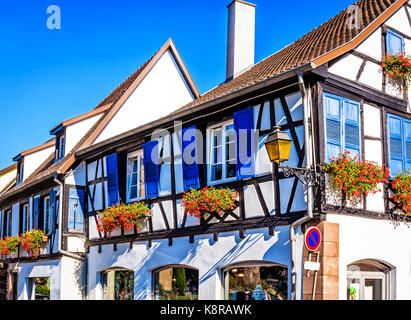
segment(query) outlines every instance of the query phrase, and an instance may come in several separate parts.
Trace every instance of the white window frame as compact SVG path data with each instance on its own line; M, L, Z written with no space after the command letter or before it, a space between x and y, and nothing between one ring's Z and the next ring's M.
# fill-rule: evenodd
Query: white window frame
M126 189L127 195L127 202L133 202L145 199L145 194L143 197L139 197L139 195L141 191L141 183L140 185L141 177L141 165L144 166L143 154L143 150L139 150L139 151L128 154L127 159L127 191ZM130 160L137 158L138 161L137 166L137 197L135 198L130 198L130 192L131 183L130 185L131 179L131 171ZM141 161L143 161L142 165Z
M50 211L50 198L49 196L45 196L43 199L43 230L46 231L46 230L49 231L49 227ZM47 219L46 216L46 211L47 213ZM46 206L47 202L49 204ZM46 226L46 222L47 224L47 229Z
M234 120L232 119L227 121L216 124L208 127L207 130L207 186L213 186L226 183L232 182L237 180L237 175L231 178L225 178L227 173L227 163L225 158L226 152L226 144L225 139L226 137L227 127L234 124ZM213 154L212 149L213 148L212 144L212 140L213 132L217 129L222 129L222 179L217 181L212 181L211 178L212 158ZM235 157L237 157L237 153L235 149Z

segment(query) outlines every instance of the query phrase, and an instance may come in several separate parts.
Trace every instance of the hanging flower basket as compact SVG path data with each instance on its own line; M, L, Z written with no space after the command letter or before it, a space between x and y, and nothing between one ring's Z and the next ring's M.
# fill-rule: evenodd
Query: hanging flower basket
M393 54L387 53L382 59L382 64L381 66L384 73L397 84L400 88L408 89L411 78L411 57L402 52L399 53Z
M364 160L360 160L358 156L351 158L349 150L345 153L341 154L336 158L333 158L331 162L322 166L323 171L328 174L329 189L337 192L344 199L350 202L354 203L359 201L362 195L374 194L381 191L379 186L381 183L385 183L390 174L388 170L374 162Z
M391 185L393 192L391 199L400 210L404 212L405 217L411 217L411 180L410 169L406 172L402 172L397 175L391 183Z
M21 241L20 237L16 236L18 237L8 237L5 239L1 239L0 242L0 253L5 256L14 256L18 255L19 247Z
M220 214L228 210L232 210L236 208L235 203L234 194L228 189L217 189L213 187L207 188L200 190L191 189L189 192L185 193L182 199L181 206L185 208L185 214L188 215L189 214L198 218L207 218L211 214L215 213ZM235 193L235 199L237 196Z
M123 227L129 230L133 230L136 225L138 231L145 224L150 217L150 209L148 205L144 203L140 202L136 202L132 204L118 204L103 211L98 218L97 228L100 233L104 233L109 238L115 229Z
M26 231L21 237L21 246L24 250L26 252L34 259L39 257L41 249L44 243L48 241L48 237L40 230L39 230L34 229L30 231Z

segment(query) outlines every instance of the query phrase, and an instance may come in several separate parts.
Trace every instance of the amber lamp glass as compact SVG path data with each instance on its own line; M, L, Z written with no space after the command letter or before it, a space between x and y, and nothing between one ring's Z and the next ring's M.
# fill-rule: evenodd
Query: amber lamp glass
M265 146L269 156L271 162L281 163L289 160L290 152L291 151L292 139L290 139L287 133L281 131L279 126L276 126L273 131L269 135L265 144Z

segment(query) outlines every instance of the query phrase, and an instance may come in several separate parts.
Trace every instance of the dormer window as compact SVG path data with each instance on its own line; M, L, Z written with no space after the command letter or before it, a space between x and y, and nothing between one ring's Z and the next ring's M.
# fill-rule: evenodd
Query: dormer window
M24 172L24 164L23 159L19 159L17 165L17 175L16 184L18 185L22 183L23 182Z
M66 135L62 134L56 137L57 144L56 147L56 160L58 160L62 159L65 155L65 136Z

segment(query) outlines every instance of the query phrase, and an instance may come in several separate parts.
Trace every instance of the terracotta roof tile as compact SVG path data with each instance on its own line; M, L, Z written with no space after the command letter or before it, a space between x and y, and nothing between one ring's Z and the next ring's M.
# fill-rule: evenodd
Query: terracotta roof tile
M302 37L290 45L275 53L257 64L249 70L231 81L223 83L177 111L176 112L189 108L234 92L238 90L252 85L287 71L304 65L352 40L358 35L392 5L397 1L395 0L360 0L354 4L359 7L361 14L361 29L349 28L347 23L349 16L348 8L343 11L333 18Z

